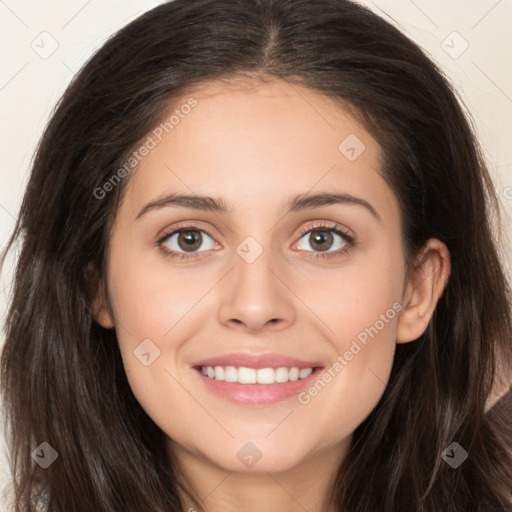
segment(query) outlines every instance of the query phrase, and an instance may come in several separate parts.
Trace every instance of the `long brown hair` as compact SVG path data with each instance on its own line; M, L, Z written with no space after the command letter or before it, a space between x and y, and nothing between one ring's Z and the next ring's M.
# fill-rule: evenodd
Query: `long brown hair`
M109 231L129 175L100 199L97 192L116 173L134 149L159 122L174 100L195 86L212 80L243 75L274 77L311 88L334 99L360 119L386 152L382 174L399 199L402 211L404 248L410 262L429 237L438 238L448 246L452 260L451 276L426 332L416 342L398 345L390 381L379 404L355 432L352 447L333 477L329 502L342 512L398 512L505 511L512 501L510 453L504 441L505 424L489 420L484 408L498 376L512 373L511 291L499 259L499 204L472 128L450 83L424 53L397 29L361 5L344 0L173 0L146 13L115 34L76 75L60 101L40 141L17 223L4 253L20 242L12 299L6 323L6 341L1 360L2 394L8 417L16 511L34 511L37 501L50 512L182 511L187 490L174 457L166 457L165 436L136 401L125 375L115 332L98 326L93 317L94 268L103 280ZM467 460L455 470L443 461L441 455L454 440L470 454ZM45 441L58 453L58 459L45 470L31 458L32 451Z

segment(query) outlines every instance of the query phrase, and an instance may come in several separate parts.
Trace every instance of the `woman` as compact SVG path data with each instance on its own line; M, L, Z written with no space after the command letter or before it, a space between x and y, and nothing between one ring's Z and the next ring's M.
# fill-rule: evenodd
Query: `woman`
M2 360L2 389L10 420L16 510L79 511L203 510L416 511L503 511L512 509L510 417L505 415L512 364L510 293L498 255L491 218L499 208L479 147L450 85L424 53L398 30L363 7L345 0L175 0L151 10L113 36L75 77L55 111L40 144L11 244L22 241Z

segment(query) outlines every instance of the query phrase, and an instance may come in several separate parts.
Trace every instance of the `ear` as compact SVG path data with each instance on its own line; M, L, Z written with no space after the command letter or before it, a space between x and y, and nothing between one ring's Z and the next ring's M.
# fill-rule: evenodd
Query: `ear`
M88 277L90 284L90 293L93 306L93 310L94 318L98 324L107 329L112 329L115 325L114 320L103 281L99 276L96 266L91 261L87 268Z
M446 287L451 271L451 262L449 250L444 243L437 239L429 239L413 262L404 289L404 293L402 301L403 309L398 322L397 331L397 343L406 343L418 339L425 331L431 319L438 301Z

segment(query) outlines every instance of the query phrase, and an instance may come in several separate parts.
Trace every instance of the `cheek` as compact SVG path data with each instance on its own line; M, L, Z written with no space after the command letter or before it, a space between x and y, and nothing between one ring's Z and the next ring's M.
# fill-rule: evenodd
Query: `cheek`
M345 433L353 431L367 417L381 398L389 379L395 353L398 318L402 309L401 298L402 280L401 267L396 265L397 257L386 258L386 252L380 254L380 263L358 265L323 280L317 282L317 286L302 295L320 314L324 332L333 350L330 366L300 399L320 423L327 425L333 436L340 435L340 425Z
M309 283L301 285L301 296L325 327L325 334L340 355L349 350L352 341L357 339L363 344L372 339L395 342L396 327L401 306L403 278L399 255L390 250L374 251L342 267L337 271L314 275L314 287ZM378 343L373 343L372 348L379 350Z
M116 327L116 332L126 375L131 388L138 401L157 424L166 425L169 411L178 408L185 412L191 405L190 397L178 383L183 381L183 369L178 360L182 345L200 329L200 324L195 316L199 300L208 292L214 282L211 272L201 276L199 270L192 280L177 268L171 272L164 259L161 264L149 264L136 254L122 258L113 251L111 261L116 263L111 266L109 273L109 289Z
M191 313L201 298L207 292L214 280L211 274L200 269L194 271L193 278L178 268L168 270L173 266L162 257L157 261L148 261L136 255L122 259L117 257L118 264L112 267L110 274L110 291L115 320L131 343L139 343L146 338L164 340L168 346L174 328ZM116 260L114 253L111 261Z

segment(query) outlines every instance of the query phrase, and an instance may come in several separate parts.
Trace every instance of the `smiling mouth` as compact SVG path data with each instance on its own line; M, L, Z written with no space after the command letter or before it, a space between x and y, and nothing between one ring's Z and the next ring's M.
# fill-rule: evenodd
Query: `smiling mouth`
M240 367L232 366L198 366L194 368L208 379L230 383L271 385L297 381L308 378L312 373L322 370L322 367L310 367L306 368L290 367L283 366L275 368L271 367L261 368Z

